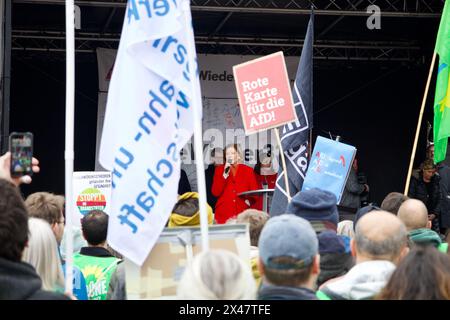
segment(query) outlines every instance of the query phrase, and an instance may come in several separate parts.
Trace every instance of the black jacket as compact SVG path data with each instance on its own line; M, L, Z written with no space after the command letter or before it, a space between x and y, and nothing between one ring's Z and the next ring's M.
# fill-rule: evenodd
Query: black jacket
M217 200L217 199L212 193L212 187L215 170L215 168L214 164L210 164L206 170L205 171L206 190L207 194L207 201L209 205L213 208L215 208Z
M114 257L114 255L112 255L110 251L109 252L106 248L100 247L82 247L80 250L80 254L82 255L96 257Z
M440 228L450 228L450 167L443 164L438 164L438 171L440 178L441 176L440 183L441 199L439 207L440 223Z
M365 189L364 184L362 184L358 181L358 177L356 171L352 168L350 171L342 196L342 198L339 204L344 207L360 209L361 205L361 195Z
M318 300L314 292L308 288L300 287L296 287L278 286L266 284L262 284L258 293L258 300Z
M62 294L41 290L42 282L32 265L22 262L14 262L0 257L0 300L70 300L69 298Z
M181 195L182 195L187 192L191 192L191 187L186 172L182 169L181 168L180 177L180 178L178 186L178 194Z
M426 183L423 179L421 171L419 174L415 173L411 178L408 195L411 198L417 199L422 201L426 205L429 214L434 214L438 215L439 213L438 209L441 195L440 190L440 176L436 174L432 177L430 182Z

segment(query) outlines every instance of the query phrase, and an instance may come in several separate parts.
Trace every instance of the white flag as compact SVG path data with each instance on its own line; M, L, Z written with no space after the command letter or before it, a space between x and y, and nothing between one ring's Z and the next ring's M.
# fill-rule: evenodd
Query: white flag
M173 0L145 1L129 0L127 6L119 48L110 84L99 158L101 165L112 172L112 199L107 242L115 249L138 265L142 265L159 236L166 223L177 198L178 183L180 175L180 151L193 134L193 121L201 121L201 108L194 108L191 103L193 95L188 59L188 43L194 41L190 14L189 10L183 11L181 1ZM199 93L199 82L197 77L193 80L195 90ZM188 15L188 22L186 26L184 13Z

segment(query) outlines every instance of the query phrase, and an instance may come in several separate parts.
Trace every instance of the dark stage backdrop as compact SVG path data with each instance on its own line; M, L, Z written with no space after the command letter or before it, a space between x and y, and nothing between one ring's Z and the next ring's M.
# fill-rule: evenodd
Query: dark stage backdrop
M65 109L65 62L49 61L42 59L35 59L31 60L15 58L13 53L12 65L11 106L11 131L31 131L34 135L34 155L40 159L41 172L34 177L32 185L22 187L23 194L27 194L38 191L48 191L63 194L64 190ZM74 171L94 170L96 131L98 79L97 74L97 65L94 61L90 63L85 62L76 65L75 126L75 156Z
M343 141L356 146L360 169L366 173L371 190L371 200L380 203L386 194L391 191L403 191L421 101L426 79L427 66L402 66L398 64L353 64L349 66L337 61L330 67L318 66L314 72L314 135L320 134L326 136L328 131L335 135L342 135ZM12 64L11 109L11 131L32 131L35 137L35 155L40 159L42 172L35 177L32 185L21 188L25 194L43 190L58 193L64 193L64 136L65 114L65 63L61 61L49 61L45 59L27 59L13 54ZM96 60L88 61L77 61L76 80L75 170L94 170L95 154L98 82ZM422 160L425 146L425 130L422 130L416 163ZM428 119L432 122L432 92L423 123Z

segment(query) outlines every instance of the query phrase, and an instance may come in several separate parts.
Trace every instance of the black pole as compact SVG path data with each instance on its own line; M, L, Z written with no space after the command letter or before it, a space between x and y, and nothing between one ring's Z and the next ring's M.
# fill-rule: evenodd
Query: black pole
M1 154L4 154L8 149L8 142L10 118L10 84L11 62L11 34L12 30L11 17L11 12L12 0L4 0L4 12L0 13L4 15L3 30L3 49L4 47L3 56L3 72L1 80L1 93L2 93L0 110L1 118L1 138L0 142L1 146Z

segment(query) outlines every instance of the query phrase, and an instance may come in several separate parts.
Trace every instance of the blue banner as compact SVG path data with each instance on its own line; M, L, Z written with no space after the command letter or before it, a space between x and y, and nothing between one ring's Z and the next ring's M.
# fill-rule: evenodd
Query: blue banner
M335 194L339 204L341 199L345 186L353 161L356 151L355 147L332 140L319 136L317 139L306 176L303 185L302 190L308 190L312 188L317 188L329 191Z

